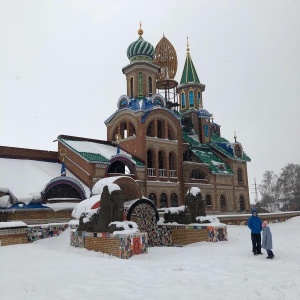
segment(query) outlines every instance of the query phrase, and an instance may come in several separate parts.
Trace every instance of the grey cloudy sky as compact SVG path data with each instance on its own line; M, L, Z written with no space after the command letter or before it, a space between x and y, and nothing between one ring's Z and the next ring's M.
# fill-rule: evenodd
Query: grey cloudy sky
M178 60L177 82L180 80L186 55L186 38L189 37L190 53L201 82L207 86L203 95L204 107L214 115L214 121L221 125L221 135L233 142L234 130L246 153L253 159L248 165L249 185L254 184L254 176L259 184L266 170L272 170L278 174L287 163L300 163L300 2L295 0L211 1L190 0L180 1L143 1L123 0L95 1L40 0L32 1L0 0L0 145L57 151L57 144L53 142L59 134L73 135L106 140L105 120L115 111L118 98L126 92L126 81L121 69L129 63L126 54L128 45L138 38L137 31L141 20L145 39L155 47L164 33L176 49Z

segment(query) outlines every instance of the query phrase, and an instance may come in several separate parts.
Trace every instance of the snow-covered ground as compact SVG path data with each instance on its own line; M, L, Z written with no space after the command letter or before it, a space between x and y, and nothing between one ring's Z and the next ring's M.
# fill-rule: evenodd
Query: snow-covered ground
M122 299L160 299L169 300L184 299L197 300L201 299L224 300L259 299L263 300L272 299L289 300L300 299L300 240L299 236L300 222L300 217L295 217L283 223L270 224L273 240L275 258L272 260L266 259L266 254L257 256L252 255L249 229L245 226L228 226L229 241L214 243L201 242L179 248L171 247L160 247L150 248L148 254L135 256L128 260L124 260L84 249L72 248L69 244L69 230L58 237L38 241L31 244L0 247L0 299L40 299L62 300L77 299L103 299L107 300Z

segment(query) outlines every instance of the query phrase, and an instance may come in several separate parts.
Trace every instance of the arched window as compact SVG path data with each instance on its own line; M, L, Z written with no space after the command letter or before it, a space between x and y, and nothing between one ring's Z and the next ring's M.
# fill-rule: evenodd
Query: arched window
M121 161L114 161L109 167L107 171L107 173L122 174L131 174L129 167L123 162Z
M149 75L148 80L148 87L149 95L148 93L149 97L152 97L152 79Z
M237 175L238 183L243 183L243 174L242 169L238 168L237 171Z
M167 204L167 195L164 193L163 192L160 196L160 208L168 207Z
M152 194L149 194L148 198L157 206L157 198L155 194L154 193L150 193Z
M242 156L242 150L239 144L238 146L237 143L234 147L234 153L236 157L241 158Z
M205 197L205 200L206 206L211 206L212 205L211 202L211 197L208 193Z
M178 197L176 193L172 193L171 196L171 207L177 207L178 205Z
M165 129L164 126L164 121L158 120L157 121L157 138L165 138L164 129Z
M155 120L151 121L147 128L147 130L146 135L152 137L156 136L155 135L155 130L154 121Z
M167 177L166 174L166 157L164 151L160 150L158 154L158 162L159 166L158 164L159 172L159 177Z
M130 97L133 98L134 92L133 77L131 77L130 82Z
M186 104L185 95L184 93L181 93L181 103L182 109L185 109L186 108Z
M224 195L221 195L220 198L220 205L221 209L224 208L222 209L226 208L226 200Z
M240 207L240 211L244 211L245 209L245 200L243 195L241 195L239 199Z
M148 176L156 176L155 169L155 154L153 150L149 149L147 151L147 168Z
M194 92L193 91L189 91L189 103L190 107L194 107Z
M168 124L168 129L167 127L168 135L168 139L171 140L176 140L176 136L174 131L172 127Z
M190 177L190 178L195 179L206 179L206 175L204 171L195 169L193 170L192 171Z

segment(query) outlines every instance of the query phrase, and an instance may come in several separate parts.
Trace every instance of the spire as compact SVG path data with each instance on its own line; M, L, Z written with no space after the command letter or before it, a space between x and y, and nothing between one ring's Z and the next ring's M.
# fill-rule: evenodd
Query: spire
M191 58L189 45L188 41L188 37L187 40L187 52L186 59L183 72L181 79L180 84L191 83L200 83L197 73Z
M138 33L140 37L141 38L142 38L143 32L142 28L141 27L142 27L142 23L140 21L140 29L139 27Z

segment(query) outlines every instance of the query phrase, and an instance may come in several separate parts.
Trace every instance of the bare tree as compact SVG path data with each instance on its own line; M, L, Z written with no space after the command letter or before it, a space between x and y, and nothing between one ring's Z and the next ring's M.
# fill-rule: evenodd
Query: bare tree
M282 193L281 198L285 205L286 204L295 204L298 208L299 210L300 204L300 165L294 164L288 164L283 168L278 180L278 184L280 189Z
M263 176L263 179L261 184L259 188L261 195L261 206L265 206L270 212L273 212L279 210L280 206L279 196L280 194L280 190L278 184L278 176L273 172L275 171L266 171Z

